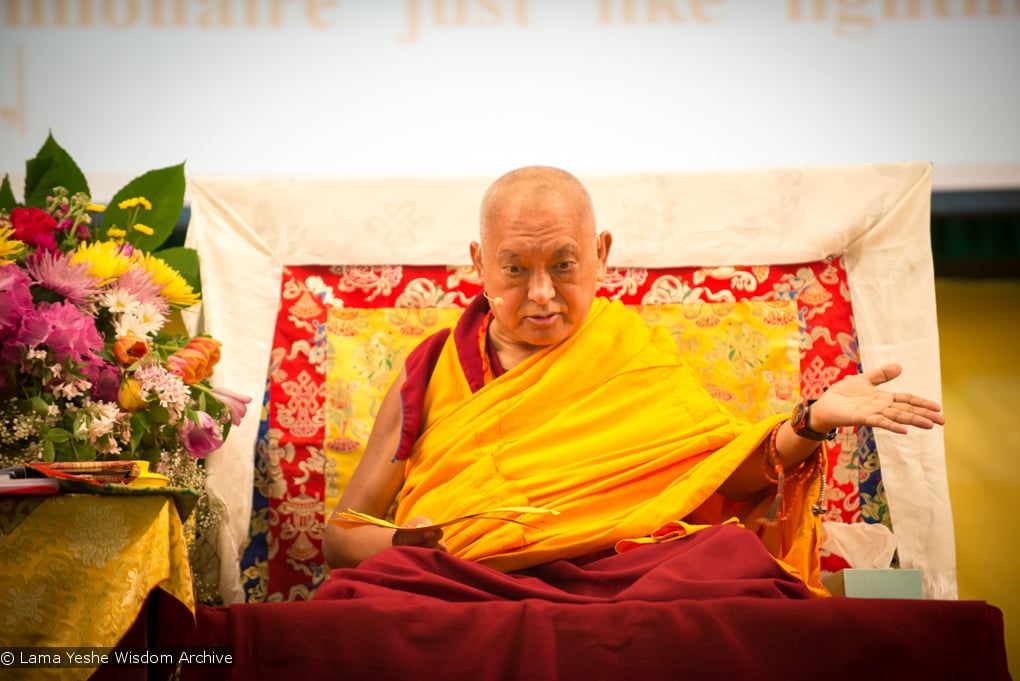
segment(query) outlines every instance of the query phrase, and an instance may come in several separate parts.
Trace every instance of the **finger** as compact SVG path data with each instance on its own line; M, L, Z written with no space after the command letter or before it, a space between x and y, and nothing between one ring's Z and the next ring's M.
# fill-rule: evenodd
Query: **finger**
M865 378L874 386L880 385L896 378L902 373L902 368L900 364L891 363L865 373Z
M866 425L877 427L901 434L906 434L908 430L907 425L923 429L931 429L936 425L944 425L944 418L940 413L917 407L898 405L890 405L875 413L866 421Z
M907 405L919 408L933 412L941 412L941 404L922 397L906 393L897 393L893 395L894 402L900 405Z
M865 421L865 425L890 431L899 434L908 434L908 428L904 425L888 417L881 413L875 413Z

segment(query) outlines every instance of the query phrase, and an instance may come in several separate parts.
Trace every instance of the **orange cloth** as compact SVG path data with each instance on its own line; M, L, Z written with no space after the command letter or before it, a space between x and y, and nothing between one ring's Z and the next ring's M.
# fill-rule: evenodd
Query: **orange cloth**
M736 516L753 529L773 496L768 491L749 503L737 504L723 500L715 491L786 415L778 415L753 425L728 416L702 388L680 358L674 341L662 327L649 328L638 315L617 302L596 298L582 329L559 345L539 352L474 393L466 382L452 335L443 347L425 395L425 421L407 463L406 480L398 500L396 519L398 525L421 513L437 521L492 507L529 505L555 510L559 515L523 519L535 527L481 520L448 527L446 541L451 554L508 571L612 548L625 541L659 541L670 533L656 531L686 519L689 531ZM811 584L818 582L817 537L820 525L810 512L810 479L787 485L787 519L775 553Z

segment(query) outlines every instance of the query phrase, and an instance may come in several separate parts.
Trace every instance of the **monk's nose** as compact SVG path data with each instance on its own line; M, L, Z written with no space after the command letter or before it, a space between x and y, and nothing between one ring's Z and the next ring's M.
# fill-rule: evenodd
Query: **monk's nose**
M539 270L534 273L529 282L529 298L536 303L540 305L544 305L554 298L555 293L551 279L545 271Z

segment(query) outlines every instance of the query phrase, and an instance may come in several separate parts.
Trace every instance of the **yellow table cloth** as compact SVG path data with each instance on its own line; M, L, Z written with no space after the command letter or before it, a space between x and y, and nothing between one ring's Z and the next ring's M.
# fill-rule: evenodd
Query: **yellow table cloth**
M0 649L27 647L65 648L70 647L114 648L133 624L151 592L157 587L186 606L193 616L195 609L192 580L182 521L171 495L107 496L80 494L66 494L43 498L0 497ZM87 679L95 668L15 668L2 670L16 678L49 679Z

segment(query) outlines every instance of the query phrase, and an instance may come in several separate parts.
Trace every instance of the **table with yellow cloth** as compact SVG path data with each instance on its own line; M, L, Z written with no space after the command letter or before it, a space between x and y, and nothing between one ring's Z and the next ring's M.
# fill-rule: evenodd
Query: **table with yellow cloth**
M151 598L171 597L194 616L195 602L186 542L180 513L172 495L165 493L126 495L63 494L50 497L0 496L0 648L113 648L123 639ZM15 668L3 670L17 678L87 679L96 670L91 667L55 668Z

